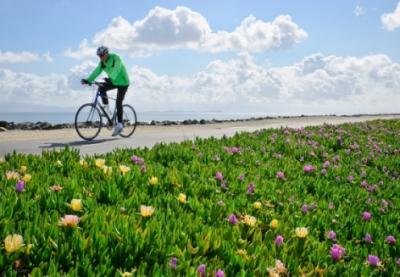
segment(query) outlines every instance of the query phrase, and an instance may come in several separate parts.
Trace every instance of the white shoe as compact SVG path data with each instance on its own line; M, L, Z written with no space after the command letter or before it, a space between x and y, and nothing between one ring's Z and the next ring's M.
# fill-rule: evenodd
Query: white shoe
M119 135L121 134L119 133L121 133L123 129L123 125L120 123L118 123L115 127L112 134L113 137Z

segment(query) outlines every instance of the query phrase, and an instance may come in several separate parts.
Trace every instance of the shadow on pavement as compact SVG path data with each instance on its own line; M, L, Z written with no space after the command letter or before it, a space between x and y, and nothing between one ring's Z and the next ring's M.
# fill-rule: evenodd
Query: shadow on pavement
M60 147L71 146L80 146L89 145L98 144L106 142L110 142L111 141L119 139L117 138L111 138L107 139L101 139L89 141L85 141L83 140L68 142L64 143L56 142L47 142L43 144L47 144L48 145L44 145L38 146L43 149Z

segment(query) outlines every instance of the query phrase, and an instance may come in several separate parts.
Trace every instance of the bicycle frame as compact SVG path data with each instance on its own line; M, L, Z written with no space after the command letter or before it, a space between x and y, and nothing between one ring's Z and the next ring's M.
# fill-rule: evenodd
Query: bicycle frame
M108 114L105 110L102 105L99 104L99 100L98 100L100 97L100 91L98 88L96 94L94 101L93 102L93 107L97 107L101 110L103 114L107 119L108 124L109 126L113 126L115 121L116 113L115 108L112 117L110 118ZM95 82L96 85L99 86L101 85L101 83Z

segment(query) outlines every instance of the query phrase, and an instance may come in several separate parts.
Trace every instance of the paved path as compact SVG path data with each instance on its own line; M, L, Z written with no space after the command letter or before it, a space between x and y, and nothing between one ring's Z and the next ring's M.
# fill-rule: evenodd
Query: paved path
M363 116L359 117L321 116L282 118L248 121L229 122L214 124L197 125L151 126L139 126L131 138L113 138L109 130L103 129L100 135L94 141L90 142L83 141L76 133L74 129L67 129L44 131L25 131L19 130L0 132L0 157L15 150L19 153L26 153L39 154L45 150L57 149L68 146L79 149L81 154L92 154L109 152L116 148L123 148L151 147L157 143L177 142L198 137L203 138L212 136L220 138L224 135L231 136L237 132L248 131L253 131L266 128L278 128L286 126L293 128L320 125L324 123L333 124L339 124L347 122L358 122L377 119L388 119L395 118L400 119L400 115L386 115L382 116Z

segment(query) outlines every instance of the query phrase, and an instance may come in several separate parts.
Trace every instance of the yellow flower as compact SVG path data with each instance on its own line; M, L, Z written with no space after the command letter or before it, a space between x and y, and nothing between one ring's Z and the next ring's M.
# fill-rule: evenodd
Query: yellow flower
M187 199L187 196L185 194L181 193L180 193L178 198L180 203L186 203Z
M86 169L87 167L88 169L88 164L86 160L82 159L79 161L79 162L82 167Z
M150 185L154 186L158 184L158 178L153 176L153 177L150 178L149 183Z
M21 174L25 174L27 170L27 167L25 166L21 166L20 171Z
M25 174L23 178L23 181L26 183L30 181L31 179L32 178L30 174Z
M277 219L272 219L274 220L271 220L270 224L270 228L273 229L277 229L279 227L279 223Z
M112 173L112 167L107 166L103 166L103 170L104 174L105 174L108 175L106 174L111 175Z
M253 208L256 209L260 209L262 206L261 202L257 201L253 203Z
M121 173L124 175L128 172L130 171L130 167L124 165L120 165L119 168Z
M125 272L121 274L121 277L131 277L132 275L133 274L129 272Z
M5 238L4 242L4 246L8 254L9 253L13 253L19 251L23 246L23 238L22 236L17 234L12 234L14 235L9 235Z
M96 159L95 163L96 167L101 168L103 168L105 165L105 160L103 159Z
M257 220L254 216L246 215L245 214L243 221L246 225L254 227L257 221Z
M17 181L20 179L20 175L17 172L13 171L8 171L7 170L6 175L7 180L13 180Z
M74 215L65 215L64 217L60 219L59 224L59 225L67 227L76 227L78 224L80 220L80 219L78 216Z
M305 227L297 227L295 230L296 236L300 238L304 238L307 237L308 233L308 229Z
M148 217L152 216L154 212L154 208L150 206L141 205L140 208L141 215L144 217Z
M267 269L270 277L278 277L286 274L287 272L287 270L285 266L280 260L276 260L275 263L275 267L272 268L270 267Z
M72 210L76 212L81 211L83 207L82 200L80 199L72 199L69 205L68 203L68 205Z
M244 260L248 260L248 258L249 258L246 250L244 249L238 249L237 252L237 254L243 258Z
M62 166L63 165L61 161L59 160L57 160L56 163L57 166Z

